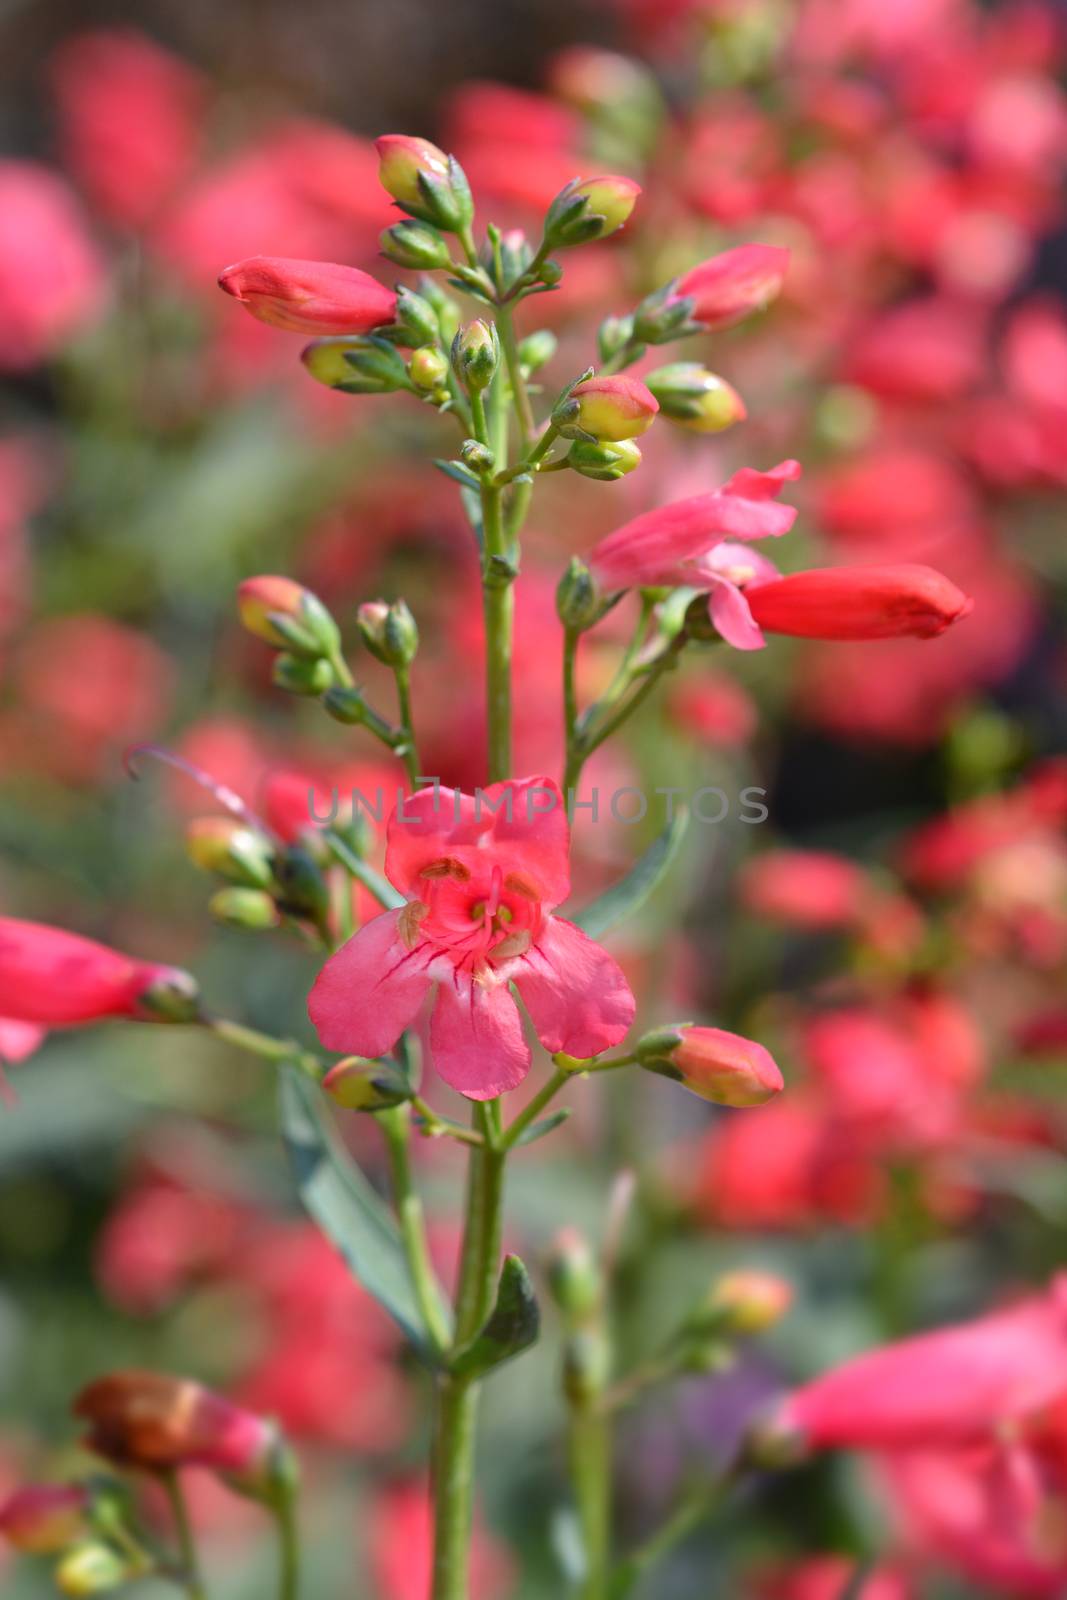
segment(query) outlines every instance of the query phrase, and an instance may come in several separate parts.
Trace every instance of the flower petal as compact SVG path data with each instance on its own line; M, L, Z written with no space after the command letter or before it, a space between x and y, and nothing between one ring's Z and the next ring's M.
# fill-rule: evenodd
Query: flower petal
M737 649L748 651L765 648L765 640L761 630L752 617L751 611L743 593L736 585L720 579L716 581L710 591L709 608L712 621L724 640Z
M547 1050L586 1059L619 1042L626 1035L635 1014L635 1000L625 977L615 960L576 926L563 919L550 916L534 946L515 962L509 973L518 990L540 1040Z
M408 951L398 932L399 911L389 911L373 919L327 961L310 993L307 1010L325 1048L374 1058L390 1049L417 1013L430 983L427 968L433 952L423 943Z
M430 1049L434 1067L444 1081L472 1100L488 1100L517 1086L528 1073L532 1054L523 1034L521 1019L506 982L483 984L455 968L451 978L440 983L430 1025Z

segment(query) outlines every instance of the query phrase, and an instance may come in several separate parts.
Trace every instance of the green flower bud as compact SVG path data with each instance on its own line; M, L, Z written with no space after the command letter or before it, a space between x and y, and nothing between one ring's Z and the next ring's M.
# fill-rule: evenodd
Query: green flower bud
M394 668L409 666L417 653L419 640L417 626L406 602L401 599L390 604L383 601L369 602L361 605L357 613L357 624L366 647L382 662Z
M76 1546L66 1554L57 1567L54 1574L56 1585L63 1594L78 1600L115 1589L131 1576L129 1560L107 1545L99 1542L86 1542Z
M437 280L427 276L421 276L418 283L418 297L436 320L435 337L439 334L441 340L446 344L450 344L461 323L461 307L459 301L449 293ZM398 300L402 301L406 292L402 289L398 289ZM417 341L423 344L431 340Z
M547 364L555 355L558 345L558 339L550 330L542 329L532 333L522 340L519 346L519 356L521 365L530 373L538 370Z
M317 340L305 348L301 358L310 374L327 386L347 393L364 394L390 393L407 387L407 368L395 345L384 338L368 335L362 337Z
M411 1088L395 1064L354 1056L337 1063L323 1080L323 1088L337 1103L346 1109L373 1112L384 1110L411 1099Z
M611 316L603 320L598 330L598 349L601 361L605 363L612 359L628 342L633 331L633 317L621 317Z
M492 381L500 359L499 340L494 326L482 319L477 319L458 332L452 344L452 363L456 373L469 391L483 391Z
M546 1264L548 1286L555 1302L569 1319L582 1321L595 1314L601 1306L604 1293L603 1275L586 1238L576 1229L568 1227L560 1231L553 1243Z
M318 697L334 683L334 670L329 661L321 658L314 660L301 659L283 652L276 657L271 676L275 686L288 692L309 697Z
M186 832L186 851L193 863L204 870L215 873L245 887L264 889L271 885L273 852L270 842L264 835L233 818L213 816L195 819L188 825Z
M641 451L633 440L625 439L613 442L595 442L577 440L573 443L566 459L569 466L583 476L600 481L614 481L636 469L641 463L642 458Z
M462 444L459 452L461 461L473 472L480 474L492 471L495 464L495 457L493 452L489 447L474 439L467 439Z
M433 391L446 387L449 374L449 363L441 351L434 346L428 345L415 350L410 359L408 366L409 376L417 388L424 391Z
M450 252L446 241L436 229L425 223L407 219L384 230L380 236L381 252L390 260L402 268L428 270L448 268L450 262Z
M208 908L212 916L227 925L247 930L260 931L271 930L279 926L282 919L274 900L270 895L258 889L232 887L219 890L211 897Z
M327 690L323 698L323 705L329 715L341 724L352 726L363 724L366 720L367 708L362 692L358 688L335 685Z
M178 969L167 969L137 996L138 1010L150 1021L171 1024L185 1024L199 1020L200 1014L199 1002L200 992L196 979L190 974Z
M401 347L413 349L436 342L443 331L435 306L428 292L417 293L403 285L397 289L396 321L388 329L389 337ZM420 288L425 289L427 280L420 280Z
M308 918L317 923L325 923L330 909L329 889L322 872L307 849L294 845L288 849L280 860L276 869L276 876L280 887L279 904L282 910Z
M746 409L741 398L729 383L696 362L677 362L658 369L645 377L646 385L659 402L664 415L694 431L712 433L723 431L746 417Z
M557 613L564 626L571 631L583 631L593 625L600 613L600 598L596 584L587 566L577 556L572 558L557 587L556 600Z

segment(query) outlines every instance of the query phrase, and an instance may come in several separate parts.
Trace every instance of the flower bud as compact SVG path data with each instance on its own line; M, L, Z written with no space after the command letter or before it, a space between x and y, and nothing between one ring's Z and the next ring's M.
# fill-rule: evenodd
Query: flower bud
M357 623L365 645L377 659L394 668L408 667L415 657L419 642L417 625L405 601L401 599L390 604L383 601L363 603L357 613Z
M640 380L624 376L594 377L579 382L556 412L567 426L576 427L600 440L617 441L630 439L645 432L651 425L659 408L658 402Z
M103 1543L94 1541L81 1544L70 1550L57 1567L54 1574L56 1584L61 1593L76 1600L113 1590L125 1582L131 1575L129 1559Z
M556 335L549 330L543 328L528 335L519 344L519 357L521 366L530 374L546 365L555 355L558 345Z
M448 361L439 349L431 344L415 349L408 364L408 375L418 389L431 392L446 387L450 370Z
M439 337L444 337L446 326L458 324L458 315L447 325L428 289L429 280L420 280L420 286L424 292L417 293L403 285L398 289L395 321L387 332L400 347L412 349L435 344Z
M418 296L411 296L420 300L424 310L422 315L431 317L435 324L434 331L428 340L406 341L412 344L431 342L439 335L442 342L448 346L460 326L462 313L460 302L435 279L425 275L420 277L418 285ZM404 302L405 292L403 287L398 290L398 301L401 306Z
M789 262L789 251L779 247L751 244L726 251L692 268L669 287L666 297L666 306L685 306L686 322L708 331L730 327L776 299L782 288Z
M195 865L247 887L264 889L272 882L272 849L269 841L265 836L233 818L212 816L195 819L188 825L186 832L186 852Z
M344 1109L372 1112L388 1109L411 1099L411 1088L401 1072L390 1063L353 1056L336 1064L323 1080L322 1087Z
M911 636L931 639L970 613L974 602L944 575L926 565L906 564L887 566L812 569L746 586L745 595L756 623L768 631L791 636L832 640L864 640Z
M218 891L209 899L208 907L210 914L219 921L227 925L249 931L269 931L281 926L282 917L273 898L266 892L250 888L230 887Z
M368 274L356 268L328 263L258 256L229 267L219 276L219 287L240 301L255 318L283 330L312 334L365 334L394 320L397 296Z
M452 361L454 369L468 390L481 391L488 387L494 377L500 358L499 340L494 326L482 319L477 319L458 332L452 344Z
M781 1073L768 1051L756 1042L718 1028L682 1024L672 1029L665 1029L646 1035L638 1044L636 1054L642 1067L674 1079L702 1098L721 1105L744 1107L762 1104L784 1087Z
M619 229L630 217L641 189L633 180L619 175L609 175L585 179L575 179L562 190L551 203L545 219L544 236L551 248L571 246L605 237Z
M431 270L447 268L450 263L450 252L446 241L436 229L426 223L412 220L398 223L384 230L380 236L381 252L392 262L403 268L415 270Z
M555 1302L569 1319L580 1321L595 1313L602 1303L604 1292L603 1274L587 1240L577 1229L568 1227L561 1230L553 1242L546 1264L547 1284Z
M600 613L600 597L597 586L587 566L577 556L572 558L559 583L556 594L557 613L565 628L573 632L581 632L593 625Z
M474 439L467 439L462 444L459 452L461 461L472 471L480 475L492 471L495 464L495 454L489 447Z
M280 890L278 898L281 910L307 918L317 923L326 923L330 909L330 895L323 873L307 849L297 845L288 849L275 868Z
M641 463L642 458L641 451L632 439L623 439L613 442L590 442L586 440L575 440L566 458L569 467L588 478L600 481L615 481L636 469Z
M417 219L451 232L461 232L469 228L474 215L469 185L461 167L453 158L425 139L401 135L385 135L375 141L380 160L379 177L383 186L401 208Z
M632 317L609 316L603 320L598 330L597 341L600 358L605 363L612 359L628 342L633 334L634 324Z
M339 723L350 726L361 725L366 721L368 708L361 690L354 687L336 685L327 690L323 698L323 705L328 714Z
M746 409L741 398L730 384L698 363L680 362L665 366L646 376L647 386L658 401L664 415L696 432L715 433L723 431L746 417Z
M275 659L272 671L272 680L276 687L290 693L317 698L333 685L335 676L334 669L330 662L321 658L313 660L303 659L282 652Z
M143 1020L171 1024L186 1024L198 1020L200 991L195 977L179 969L160 969L152 980L141 992L137 1001L137 1011Z
M254 635L277 648L312 659L335 654L340 647L340 635L335 622L323 603L310 591L289 578L272 575L261 575L244 580L238 587L238 609L242 625Z
M381 394L395 392L408 386L407 367L395 345L383 338L365 337L353 339L318 339L301 351L301 360L311 376L327 387L353 394Z
M14 1491L0 1507L0 1533L16 1549L29 1554L53 1554L65 1549L86 1532L86 1517L90 1503L89 1491L79 1485L28 1484Z
M755 1269L743 1269L725 1275L714 1284L706 1302L707 1310L721 1332L745 1337L758 1335L770 1329L784 1317L792 1305L794 1294L792 1285L776 1274Z

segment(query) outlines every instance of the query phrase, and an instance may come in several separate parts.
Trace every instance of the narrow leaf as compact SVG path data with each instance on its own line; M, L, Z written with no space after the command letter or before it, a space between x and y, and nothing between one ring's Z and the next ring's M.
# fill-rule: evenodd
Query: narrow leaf
M397 909L405 903L404 898L389 882L384 876L354 853L344 840L328 830L324 836L328 847L336 858L378 901L386 909Z
M280 1105L283 1134L303 1204L323 1232L340 1251L354 1276L396 1321L424 1360L433 1363L433 1349L414 1295L398 1228L389 1210L342 1145L328 1119L319 1087L294 1068L284 1067L280 1078Z
M570 1118L573 1108L565 1107L557 1110L547 1117L535 1122L523 1132L515 1142L515 1148L530 1145L553 1131Z
M647 849L629 873L610 889L576 914L572 920L593 938L599 938L612 927L628 919L643 905L668 872L678 852L689 822L689 809L680 805L669 824Z
M480 1333L454 1360L451 1368L459 1377L479 1376L513 1358L536 1342L540 1329L540 1313L527 1269L518 1256L508 1255L504 1260L494 1308Z
M435 459L432 464L446 476L462 486L477 491L480 487L478 478L461 462L453 460Z

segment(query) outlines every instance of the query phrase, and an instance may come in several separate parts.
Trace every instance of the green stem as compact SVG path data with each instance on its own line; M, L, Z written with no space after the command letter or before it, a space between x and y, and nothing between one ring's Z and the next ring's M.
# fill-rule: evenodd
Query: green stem
M379 1114L378 1120L386 1136L393 1192L408 1269L418 1306L435 1348L440 1354L448 1347L450 1328L439 1285L430 1258L426 1237L422 1203L413 1183L409 1154L410 1132L410 1111L407 1104Z
M279 1574L279 1600L297 1600L299 1589L300 1548L294 1495L287 1493L282 1496L273 1510L277 1532L280 1567Z
M676 636L658 658L645 669L643 678L636 690L626 699L594 730L580 732L574 741L574 748L565 773L564 792L576 786L585 763L591 755L627 721L650 696L665 673L674 666L687 641L684 631Z
M200 1569L193 1530L184 1494L177 1472L172 1470L161 1475L162 1480L171 1508L177 1540L184 1585L189 1600L206 1600L207 1594Z
M570 1411L568 1452L586 1563L584 1576L580 1591L581 1600L605 1600L610 1556L611 1496L611 1428L608 1416L596 1406L583 1400L572 1403Z
M553 1075L523 1110L516 1116L504 1135L503 1142L505 1149L511 1150L563 1086L575 1075L571 1070L557 1066Z
M520 356L510 306L502 303L497 306L496 322L506 363L508 375L524 446L528 451L533 444L536 426L526 382L523 376Z
M396 752L402 756L409 783L413 791L417 787L420 765L414 735L410 688L410 672L408 666L399 666L394 669L398 700L400 726L403 737L403 745Z
M641 1577L668 1554L709 1515L714 1506L716 1498L705 1485L697 1485L687 1493L659 1530L619 1566L606 1593L606 1600L622 1600L630 1593Z
M474 1379L447 1373L439 1380L432 1480L435 1513L432 1600L469 1600L469 1545L472 1520L476 1431L480 1386ZM465 1227L456 1312L455 1348L460 1348L479 1332L493 1304L501 1239L503 1182L506 1153L498 1144L499 1106L475 1104L471 1118L484 1143L472 1151L469 1165Z
M296 1041L278 1039L225 1018L212 1018L206 1023L210 1030L219 1038L257 1056L277 1063L291 1062L317 1081L322 1077L322 1065L314 1055L303 1050Z

